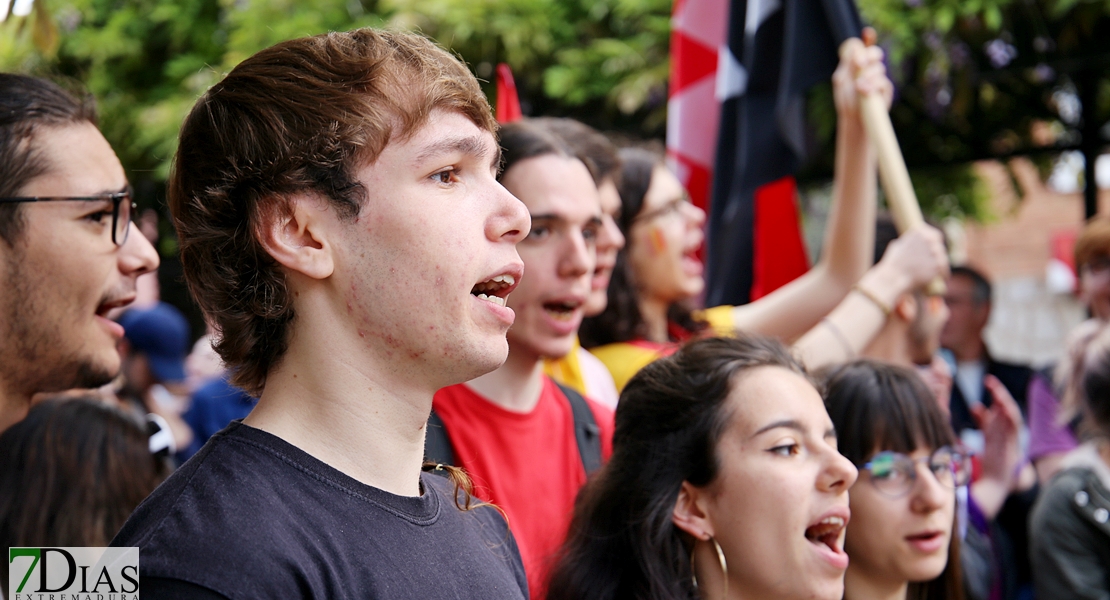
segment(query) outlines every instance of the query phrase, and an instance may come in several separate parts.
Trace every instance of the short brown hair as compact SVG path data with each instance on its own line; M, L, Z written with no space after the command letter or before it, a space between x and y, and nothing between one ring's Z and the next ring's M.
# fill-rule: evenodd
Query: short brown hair
M36 151L32 142L36 129L45 126L61 126L83 122L97 123L95 106L90 97L77 98L54 83L40 78L10 73L0 73L0 197L14 196L31 180L45 173L49 166L46 158ZM23 226L20 203L0 203L0 238L10 245L18 238Z
M1077 272L1097 257L1102 256L1110 256L1110 216L1101 215L1093 218L1084 226L1076 240L1074 248L1075 266Z
M343 218L354 218L365 203L368 191L354 177L358 166L375 161L387 144L414 134L436 108L459 112L487 131L497 130L489 106L473 76L460 61L426 38L413 34L367 29L290 40L262 51L244 61L199 100L184 123L168 189L170 206L177 229L185 277L191 292L220 333L215 349L233 372L232 381L254 395L261 393L268 372L284 354L294 313L284 273L260 243L260 234L273 216L289 209L288 196L305 191L325 197Z
M574 119L557 117L539 117L530 120L535 124L557 136L572 148L573 152L582 159L589 169L596 185L600 186L607 178L618 184L620 172L620 161L617 148L607 137L591 127Z

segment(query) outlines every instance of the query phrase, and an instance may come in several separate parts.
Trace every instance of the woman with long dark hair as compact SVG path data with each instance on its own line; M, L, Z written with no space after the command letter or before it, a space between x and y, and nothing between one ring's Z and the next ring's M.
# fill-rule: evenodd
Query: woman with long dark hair
M690 203L678 179L665 167L661 154L637 148L621 152L620 192L622 207L619 223L626 241L610 281L608 306L600 315L585 320L580 330L581 342L607 365L619 390L643 365L675 350L678 343L708 334L733 335L739 330L775 336L793 343L806 365L812 368L853 358L880 329L895 300L906 291L917 288L948 268L940 233L928 227L913 231L893 244L884 259L872 269L876 197L875 154L867 140L858 109L858 95L878 92L889 100L891 87L878 48L865 48L858 44L846 54L833 78L838 124L833 201L820 260L805 274L764 297L742 306L719 306L696 312L689 305L706 287L698 252L703 242L704 211Z
M846 529L845 548L850 559L845 581L845 600L960 600L964 597L959 565L959 537L955 535L957 488L968 482L969 469L952 431L933 394L915 372L902 367L871 361L856 361L834 371L826 385L826 407L836 429L840 452L859 468L860 477L850 491L851 520Z
M856 470L836 449L835 435L820 396L799 364L778 341L756 336L701 339L645 367L629 382L618 405L612 458L580 494L570 532L551 581L548 599L668 599L719 598L840 599L847 560L841 545L844 526L849 517L847 490L856 479Z

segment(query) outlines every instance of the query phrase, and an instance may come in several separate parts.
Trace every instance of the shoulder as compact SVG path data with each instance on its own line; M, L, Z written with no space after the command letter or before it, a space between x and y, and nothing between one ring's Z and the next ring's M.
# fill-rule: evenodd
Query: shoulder
M613 377L605 365L596 357L588 351L582 348L577 348L577 352L580 366L586 386L588 396L611 409L615 409L619 396Z
M1015 392L1014 387L1022 388L1026 388L1034 373L1033 369L1029 366L1013 363L998 361L991 358L987 371L1000 379L1007 387L1011 389L1011 393ZM1024 398L1015 397L1016 401L1023 402Z
M1056 475L1047 487L1042 491L1031 516L1031 526L1036 533L1051 536L1085 524L1104 530L1105 534L1110 535L1110 492L1100 482L1094 471L1083 467L1066 468Z
M734 306L728 305L722 305L694 312L695 319L707 322L712 330L714 335L725 337L735 336L737 329L734 314Z
M253 402L252 398L239 388L232 385L223 375L212 379L197 388L192 395L193 406L209 406L213 404L239 400Z
M421 478L427 491L440 497L440 504L443 508L441 523L443 534L436 544L448 548L451 554L462 553L470 560L475 560L480 569L504 569L519 590L527 596L527 582L519 548L502 510L492 504L483 502L459 488L449 479L424 472Z
M668 353L664 345L644 342L621 342L593 348L589 351L600 360L610 372L619 392L635 374L646 365Z

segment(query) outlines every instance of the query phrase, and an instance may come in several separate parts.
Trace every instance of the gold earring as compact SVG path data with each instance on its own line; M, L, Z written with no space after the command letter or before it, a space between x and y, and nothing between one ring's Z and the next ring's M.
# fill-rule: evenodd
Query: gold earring
M724 579L724 588L722 598L728 599L728 589L729 585L727 563L723 550L714 537L710 536L707 540L712 542L715 548ZM693 584L696 591L699 588L696 573L695 563L696 549L696 543L691 553L691 567Z
M715 538L711 537L710 538L714 545L722 571L724 580L724 589L722 598L728 599L728 590L729 584L727 564L723 550Z

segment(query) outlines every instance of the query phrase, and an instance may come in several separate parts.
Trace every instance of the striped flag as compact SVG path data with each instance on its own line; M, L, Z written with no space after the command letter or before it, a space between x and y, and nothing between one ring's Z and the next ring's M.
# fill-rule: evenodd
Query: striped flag
M808 268L797 209L794 172L805 153L804 91L816 83L828 80L836 66L839 41L860 33L859 17L852 0L735 0L727 7L722 0L678 0L674 11L672 41L672 87L668 118L668 143L671 162L696 203L703 192L709 216L707 227L707 278L706 305L743 304L767 294L804 273Z

